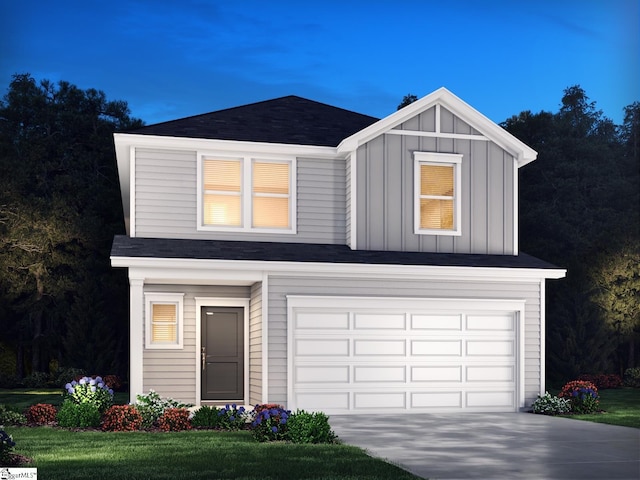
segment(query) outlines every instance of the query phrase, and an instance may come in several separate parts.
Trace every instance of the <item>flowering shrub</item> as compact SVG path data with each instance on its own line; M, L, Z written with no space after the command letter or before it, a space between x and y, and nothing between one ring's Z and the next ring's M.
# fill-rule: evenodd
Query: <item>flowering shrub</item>
M97 376L96 378L88 377L83 377L77 381L73 381L65 385L64 398L77 404L88 403L95 405L101 414L105 412L113 403L113 390L106 385L101 377Z
M26 410L25 415L28 423L39 425L44 425L56 422L56 417L57 413L56 409L53 405L49 404L36 404L31 406Z
M598 388L592 383L587 381L575 380L564 385L559 395L562 398L568 399L571 405L571 410L573 413L584 414L592 413L596 411L599 403Z
M9 435L0 425L0 465L7 465L11 464L12 457L15 444L11 435Z
M142 426L143 419L134 405L114 405L106 411L103 417L102 430L105 431L132 431L139 430Z
M163 431L172 431L191 430L191 424L189 420L189 411L185 408L167 408L158 420L158 427Z
M600 390L607 389L622 388L622 379L619 375L615 374L601 374L593 375L586 374L578 376L578 380L588 381L592 383Z
M254 411L255 415L254 419L251 423L251 430L255 439L261 442L279 440L285 440L287 433L287 422L291 414L291 412L279 406L268 408L257 404Z
M57 415L58 426L69 428L94 428L100 426L101 414L97 405L93 403L76 403L72 400L66 399L63 403Z
M552 415L550 416L569 413L571 408L570 400L554 396L553 396L546 391L544 396L538 395L536 400L532 403L533 412L537 414Z
M223 408L218 410L218 427L227 430L238 430L243 428L246 423L246 413L245 408L241 406L238 408L236 404L228 405L228 404Z
M311 443L315 444L324 443L333 443L337 437L330 427L327 415L321 412L309 413L303 410L298 410L290 416L287 422L287 439L294 443Z
M147 395L137 395L136 408L141 415L143 420L142 428L151 428L155 426L162 414L169 408L185 408L190 406L169 398L163 398L156 392L151 389Z
M636 388L640 388L640 368L628 368L624 373L624 385L628 387Z
M8 407L4 405L0 404L0 425L23 425L27 423L26 416L18 412L12 410Z

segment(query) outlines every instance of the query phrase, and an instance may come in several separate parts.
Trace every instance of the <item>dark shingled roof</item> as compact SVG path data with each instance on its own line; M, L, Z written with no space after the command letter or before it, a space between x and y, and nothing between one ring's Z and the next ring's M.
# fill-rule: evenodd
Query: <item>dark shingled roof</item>
M295 96L287 96L279 98L152 125L129 131L126 133L137 134L212 139L335 147L344 139L379 120L376 118Z
M557 269L558 267L526 254L512 255L454 254L411 252L354 250L345 245L293 243L232 241L176 239L134 238L123 236L115 236L111 253L112 257L138 257L254 261L330 263L343 264L417 265L545 269Z

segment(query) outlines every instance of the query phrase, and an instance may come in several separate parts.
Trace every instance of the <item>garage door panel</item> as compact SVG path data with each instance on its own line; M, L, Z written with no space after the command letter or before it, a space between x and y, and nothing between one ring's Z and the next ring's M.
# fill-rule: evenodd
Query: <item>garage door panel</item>
M462 340L413 340L411 343L411 354L417 356L462 356Z
M296 328L301 330L305 329L324 330L349 330L349 314L346 312L328 312L324 313L310 312L299 312L295 318L295 324Z
M462 366L413 366L411 369L411 382L462 382Z
M515 330L515 319L513 314L502 315L467 315L466 320L466 330L471 331L498 331L503 332Z
M295 401L299 408L305 409L311 411L320 411L327 412L327 406L330 406L333 411L348 411L350 408L349 402L350 396L348 392L338 392L324 391L322 392L314 391L312 392L302 392L295 394Z
M406 344L405 340L371 340L367 339L357 340L354 340L354 354L356 357L361 356L406 356Z
M500 356L504 356L513 357L515 353L515 345L513 340L499 340L495 341L483 340L468 340L466 343L466 356L482 356L486 357L489 356L493 357Z
M415 314L411 316L411 328L414 330L430 330L453 331L462 331L462 315L423 315Z
M466 382L515 382L515 370L514 366L466 366Z
M322 357L327 356L342 356L347 357L349 354L349 339L297 339L295 343L295 355L300 356L318 356Z
M411 402L411 407L417 409L431 408L448 409L457 409L462 408L462 392L458 391L446 392L414 392L410 394Z
M466 406L472 408L494 409L497 408L513 408L515 402L514 391L497 390L495 391L470 391L466 392Z
M354 314L354 330L405 330L406 328L406 318L404 314L377 314L364 313L362 314Z
M355 383L404 383L406 380L406 370L405 366L387 366L374 365L370 366L354 366L354 379Z
M300 384L307 384L330 383L343 384L348 385L350 380L349 375L350 370L348 366L297 366L295 369L295 381Z
M406 396L404 392L391 392L387 393L369 392L354 392L354 408L359 409L382 409L386 410L395 408L402 409L406 409Z

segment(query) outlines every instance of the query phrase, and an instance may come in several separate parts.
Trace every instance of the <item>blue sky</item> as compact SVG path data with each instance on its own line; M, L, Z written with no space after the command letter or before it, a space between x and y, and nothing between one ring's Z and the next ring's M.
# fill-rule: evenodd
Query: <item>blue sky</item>
M640 99L640 0L413 0L296 0L178 0L57 0L1 1L0 12L0 92L5 93L13 73L30 73L37 79L66 80L82 88L102 89L110 100L127 100L133 114L149 124L292 94L379 117L392 113L404 95L410 93L421 97L443 85L497 123L524 110L557 112L564 89L579 83L606 116L621 124L624 107Z

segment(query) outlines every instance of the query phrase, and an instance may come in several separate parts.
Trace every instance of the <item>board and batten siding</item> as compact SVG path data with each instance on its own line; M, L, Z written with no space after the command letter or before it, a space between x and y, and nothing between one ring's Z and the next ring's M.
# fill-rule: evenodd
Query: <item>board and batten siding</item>
M269 356L268 377L269 402L287 404L287 295L397 297L432 298L513 299L525 299L524 339L525 377L524 381L525 397L525 405L530 405L540 392L541 368L540 360L541 356L540 321L541 316L540 295L540 286L538 282L515 283L483 281L401 280L361 278L343 278L284 276L269 276L269 285L268 308L269 312L268 333Z
M479 136L479 140L423 137L411 135L383 134L358 148L356 172L357 178L357 248L369 250L488 254L514 254L514 157L493 143L482 139L476 130L444 108L440 108L440 132ZM415 151L462 154L462 212L461 236L414 234L414 155ZM435 132L435 107L396 127L400 130Z
M179 350L171 349L143 349L143 389L146 394L152 389L164 397L169 397L184 403L196 404L196 398L199 393L195 391L196 381L196 351L196 306L195 297L240 298L250 298L250 287L228 286L161 285L148 284L144 286L144 293L151 292L184 293L183 308L183 348Z
M209 239L228 240L344 244L346 240L345 231L346 209L345 161L341 159L321 159L297 158L297 234L264 234L252 232L197 231L197 151L136 149L135 160L135 236L151 238Z

